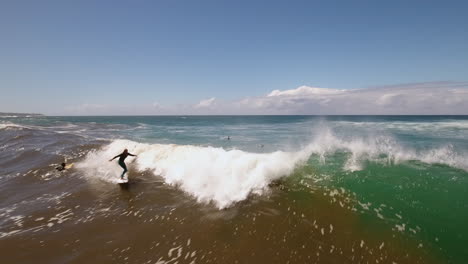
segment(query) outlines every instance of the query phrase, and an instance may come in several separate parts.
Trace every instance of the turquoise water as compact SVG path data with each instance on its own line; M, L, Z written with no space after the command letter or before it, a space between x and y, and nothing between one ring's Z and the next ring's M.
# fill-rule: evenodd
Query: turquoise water
M277 152L293 153L300 151L307 153L306 160L295 161L295 171L281 177L289 184L330 192L330 197L338 196L349 197L357 201L350 209L360 213L371 227L375 222L416 241L420 247L427 248L450 263L464 263L468 258L468 229L466 225L468 218L468 116L241 116L171 116L163 117L141 116L123 117L58 117L4 118L0 120L0 125L6 126L17 125L40 131L48 131L73 135L82 140L102 140L109 142L125 139L126 144L146 144L135 149L160 148L167 145L203 147L196 155L204 155L203 148L218 148L228 151L238 150L247 153L271 154ZM293 161L283 159L284 163Z

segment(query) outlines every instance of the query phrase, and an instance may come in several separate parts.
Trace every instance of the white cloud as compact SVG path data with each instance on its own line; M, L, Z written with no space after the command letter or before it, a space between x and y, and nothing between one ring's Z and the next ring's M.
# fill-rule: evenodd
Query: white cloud
M105 115L185 115L189 114L212 115L272 114L339 115L353 114L357 115L394 114L435 114L468 114L468 83L458 82L434 82L430 83L420 83L346 90L302 86L295 89L285 90L274 90L264 96L254 97L247 97L232 101L220 100L213 97L202 100L196 104L185 104L162 106L158 103L143 105L128 105L124 106L83 104L79 106L68 108L65 114L77 115L81 114L96 115L100 114Z
M216 98L213 97L211 98L200 101L198 104L197 104L193 107L198 108L207 108L213 106L216 99Z
M267 97L280 96L316 96L333 94L337 94L346 91L344 90L333 89L325 88L311 87L305 86L301 86L295 89L282 91L278 90L274 90L267 95Z
M326 114L360 114L364 115L381 114L468 114L468 83L450 82L439 82L435 83L421 83L361 89L342 90L302 86L298 88L284 91L274 90L265 96L252 98L246 98L232 103L230 108L223 104L226 111L237 111L246 114L309 114L313 115Z
M153 105L154 108L157 109L162 109L163 107L160 103L156 102L154 102Z
M70 106L66 107L65 111L68 112L74 112L78 114L83 114L89 112L98 112L106 108L106 106L102 104L95 104L83 103L83 104L72 106Z

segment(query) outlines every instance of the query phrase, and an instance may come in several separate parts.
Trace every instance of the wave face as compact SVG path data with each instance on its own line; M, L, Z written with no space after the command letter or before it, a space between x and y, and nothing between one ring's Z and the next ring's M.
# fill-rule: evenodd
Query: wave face
M117 164L108 162L109 158L114 156L127 147L131 153L135 153L139 156L133 162L131 157L127 158L127 163L131 162L137 171L149 171L164 178L166 183L178 186L186 192L194 196L200 202L214 202L218 208L224 208L236 202L244 200L251 193L262 194L270 182L283 176L289 175L297 165L306 161L310 153L306 150L295 152L288 152L278 151L271 153L250 153L239 150L226 150L221 148L166 144L145 144L127 140L116 140L100 150L89 153L84 161L78 164L78 168L82 169L90 177L97 175L102 179L112 182L116 181L122 170Z

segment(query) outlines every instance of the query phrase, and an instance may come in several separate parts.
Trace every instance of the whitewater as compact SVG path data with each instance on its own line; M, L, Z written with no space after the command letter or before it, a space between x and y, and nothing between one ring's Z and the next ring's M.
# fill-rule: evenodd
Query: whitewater
M90 152L85 159L77 164L77 168L84 171L89 178L99 178L105 181L116 183L121 172L121 168L112 163L107 162L109 158L114 156L127 147L131 153L135 153L139 156L129 163L139 172L150 171L156 177L163 177L166 183L181 189L194 197L200 202L208 203L212 202L221 209L246 199L251 194L261 194L268 189L268 185L274 181L292 174L295 169L304 165L312 155L317 155L322 163L326 163L329 156L339 152L344 153L348 156L342 170L353 171L362 170L367 161L377 162L385 165L396 164L407 161L418 161L430 164L442 164L468 170L468 155L464 153L457 153L450 144L441 147L419 151L404 147L391 137L383 136L360 138L353 138L349 140L342 139L333 134L329 128L321 126L321 131L303 148L295 152L277 151L269 153L253 153L235 149L227 150L223 148L168 144L154 144L140 143L129 140L115 140L99 150Z

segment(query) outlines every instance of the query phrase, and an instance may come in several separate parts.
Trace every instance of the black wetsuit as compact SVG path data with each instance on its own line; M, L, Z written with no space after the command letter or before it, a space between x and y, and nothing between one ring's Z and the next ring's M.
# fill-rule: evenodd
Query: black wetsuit
M121 173L121 178L123 178L125 173L128 171L125 163L125 159L129 156L137 156L132 154L127 152L128 153L123 153L118 155L113 158L114 159L118 157L119 157L119 159L118 163L124 170L122 174Z

